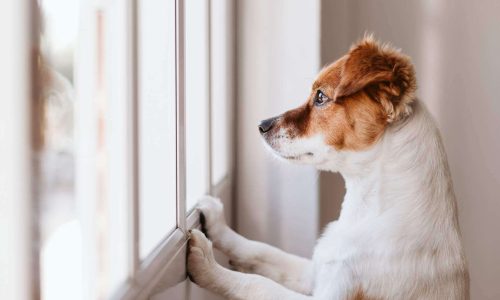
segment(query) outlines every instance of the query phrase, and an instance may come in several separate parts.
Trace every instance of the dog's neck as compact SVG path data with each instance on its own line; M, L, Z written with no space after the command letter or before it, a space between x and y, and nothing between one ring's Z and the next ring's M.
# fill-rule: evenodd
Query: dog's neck
M340 158L339 170L345 179L347 191L344 201L340 219L347 218L355 221L368 216L381 215L388 215L395 217L414 219L419 223L424 222L443 222L437 219L444 218L448 225L457 226L456 207L449 168L439 132L432 117L422 103L415 101L412 114L404 121L399 124L394 124L388 128L381 140L371 150L360 153L349 153Z

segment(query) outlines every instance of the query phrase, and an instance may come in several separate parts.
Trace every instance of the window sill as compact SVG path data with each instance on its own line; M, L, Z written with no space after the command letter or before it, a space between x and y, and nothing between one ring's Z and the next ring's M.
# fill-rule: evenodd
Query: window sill
M143 261L135 277L124 284L112 295L111 299L128 299L133 300L142 299L146 299L151 295L182 282L186 277L186 256L187 234L178 227ZM193 209L189 214L186 220L186 228L191 229L200 227L199 218L199 213Z
M176 228L159 244L147 258L142 261L139 269L132 280L131 278L125 283L112 295L111 299L126 299L135 300L148 299L154 294L176 285L186 279L187 233L180 228ZM212 194L222 199L226 209L230 207L230 189L231 183L229 175L223 178L220 182L213 187ZM197 209L189 209L186 220L186 231L195 228L200 228L199 215ZM225 212L230 212L230 209Z

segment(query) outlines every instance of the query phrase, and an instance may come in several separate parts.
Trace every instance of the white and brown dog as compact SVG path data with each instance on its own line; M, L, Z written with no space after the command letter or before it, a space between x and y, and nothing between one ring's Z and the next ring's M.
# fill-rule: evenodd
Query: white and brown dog
M194 230L189 244L188 271L194 282L203 287L232 299L469 299L468 272L458 224L456 203L446 156L439 132L433 119L422 103L416 99L416 80L413 66L409 58L398 51L367 37L351 48L348 54L322 70L313 84L309 98L305 104L280 116L263 121L259 127L260 133L275 154L290 161L315 165L318 169L340 172L345 179L347 190L339 219L329 224L317 244L312 260L295 256L259 242L248 240L231 230L225 223L221 201L211 198L202 199L198 207L205 218L205 227L211 242L200 231ZM228 255L239 272L224 268L215 261L212 252L212 241L214 246Z

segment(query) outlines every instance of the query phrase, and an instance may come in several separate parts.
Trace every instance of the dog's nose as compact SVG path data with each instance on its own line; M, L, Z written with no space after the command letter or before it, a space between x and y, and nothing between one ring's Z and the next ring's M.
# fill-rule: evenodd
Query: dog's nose
M261 122L258 127L261 134L268 132L273 126L277 118L278 117L274 117L261 121Z

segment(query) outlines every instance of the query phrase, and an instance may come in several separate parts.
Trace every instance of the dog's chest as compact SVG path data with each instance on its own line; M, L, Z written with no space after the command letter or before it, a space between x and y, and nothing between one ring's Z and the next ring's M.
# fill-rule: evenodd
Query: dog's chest
M378 257L388 255L392 252L391 247L388 247L388 236L384 234L377 222L371 218L368 217L363 220L340 220L329 224L314 249L313 260L316 271L324 267L330 268L336 265L341 265L345 266L360 262L372 257Z
M313 260L316 265L327 264L333 264L350 258L357 252L356 245L351 242L352 237L347 233L341 230L342 225L337 222L331 222L328 226L319 240L314 250Z
M360 254L360 249L357 243L353 242L351 233L343 231L343 224L336 222L331 222L328 226L319 240L315 248L313 256L315 283L314 294L322 295L325 294L325 298L330 297L328 295L339 293L350 289L352 274L352 264ZM335 277L334 281L330 280Z

